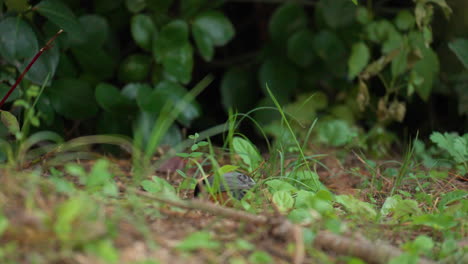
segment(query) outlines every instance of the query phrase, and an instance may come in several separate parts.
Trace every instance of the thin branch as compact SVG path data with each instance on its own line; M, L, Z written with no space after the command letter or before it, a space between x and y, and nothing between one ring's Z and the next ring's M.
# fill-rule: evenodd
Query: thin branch
M40 49L39 52L35 55L31 61L23 71L22 73L18 78L15 83L10 89L0 102L0 108L2 107L5 102L18 85L22 80L26 74L30 69L32 66L42 54L45 51L51 48L52 48L52 44L53 42L63 31L61 28L45 45L45 46Z

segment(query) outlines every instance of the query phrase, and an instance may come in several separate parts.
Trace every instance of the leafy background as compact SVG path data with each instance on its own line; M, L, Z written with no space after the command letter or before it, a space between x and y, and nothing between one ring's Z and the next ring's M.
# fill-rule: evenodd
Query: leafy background
M358 6L347 0L287 1L277 3L240 1L172 0L97 0L93 1L57 0L30 1L22 0L1 0L0 35L0 91L4 94L41 46L61 28L66 32L57 40L53 49L46 51L27 74L19 92L10 99L10 108L17 116L32 102L27 91L43 84L49 74L49 80L37 103L33 130L53 130L68 138L85 134L108 133L132 136L135 119L149 129L166 101L172 101L181 106L181 112L165 139L166 143L174 144L183 139L181 128L188 128L189 132L203 130L225 121L229 109L244 113L254 109L253 117L272 137L279 137L277 113L267 108L274 105L266 91L267 82L277 100L303 125L311 124L317 117L321 120L314 135L319 141L338 146L348 143L353 136L364 135L358 145L380 155L400 136L431 133L434 129L463 132L468 127L467 78L468 22L463 14L468 8L464 0L436 1L420 0L404 3L400 1L364 1ZM207 74L214 74L215 80L194 102L184 101L183 96ZM249 136L259 135L254 126L245 125L244 129ZM3 138L9 132L2 127Z

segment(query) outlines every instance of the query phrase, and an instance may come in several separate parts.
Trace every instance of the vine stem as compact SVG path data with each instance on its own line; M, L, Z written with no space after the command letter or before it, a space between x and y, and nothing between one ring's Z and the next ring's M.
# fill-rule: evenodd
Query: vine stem
M30 69L32 66L42 54L44 52L54 46L52 44L58 36L62 33L63 33L63 29L60 29L37 53L33 58L31 61L23 71L16 81L15 84L13 84L8 92L3 98L0 102L0 108L2 107L5 102L18 85L22 80L26 74Z

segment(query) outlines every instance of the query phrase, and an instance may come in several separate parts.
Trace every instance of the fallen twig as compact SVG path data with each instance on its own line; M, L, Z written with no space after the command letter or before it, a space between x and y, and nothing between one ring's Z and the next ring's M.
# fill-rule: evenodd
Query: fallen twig
M361 237L356 236L352 237L335 234L328 231L319 231L314 241L314 246L323 249L328 250L340 255L349 255L358 257L367 262L381 264L388 263L391 259L404 253L399 249L383 242L376 243ZM157 197L144 191L136 190L137 194L151 200L186 209L190 209L201 210L219 216L252 223L258 225L270 225L273 235L281 235L290 239L298 240L297 234L299 226L293 224L285 218L274 217L270 218L264 215L256 215L246 212L218 205L197 200L174 200L161 197ZM300 245L297 245L298 249L295 256L294 263L301 263L305 257L302 255L303 249ZM420 258L418 264L432 264L436 262L426 259Z

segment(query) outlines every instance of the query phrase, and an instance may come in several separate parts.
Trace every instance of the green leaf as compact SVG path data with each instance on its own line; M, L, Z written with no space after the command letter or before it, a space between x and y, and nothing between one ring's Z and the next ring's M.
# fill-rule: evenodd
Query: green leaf
M353 45L351 54L348 61L348 65L349 71L348 75L350 79L354 79L367 65L369 62L370 57L370 53L369 49L365 43L364 42L360 42Z
M47 18L52 22L62 28L65 32L69 34L70 38L74 40L79 40L85 33L84 29L75 16L71 9L62 2L57 0L43 0L37 5L33 8L43 16Z
M8 218L4 215L4 213L0 211L0 236L2 236L5 231L8 227L9 226L9 222Z
M168 198L176 198L177 196L176 192L174 188L170 183L163 179L159 177L155 176L153 176L151 181L149 180L142 180L141 185L145 191L150 192L148 193L164 196Z
M14 60L18 60L32 57L38 52L39 48L37 39L35 34L30 26L24 21L19 17L8 17L10 18L3 19L0 23L0 55L8 60L8 61L13 62Z
M20 132L20 127L17 119L14 115L7 111L0 110L0 117L1 121L12 135L14 135Z
M265 95L269 95L266 89L266 84L268 86L280 104L284 104L289 101L293 91L297 88L299 80L299 75L296 69L286 61L275 57L265 60L263 64L260 66L259 75L259 81Z
M402 48L396 57L392 60L391 66L392 78L396 78L407 70L407 58L409 54L409 50L407 48L403 47Z
M222 13L218 11L207 11L202 13L201 13L194 18L193 25L193 30L197 30L196 34L200 34L205 35L210 39L214 46L222 46L226 44L234 37L235 33L234 27L228 18ZM193 36L196 38L196 35Z
M221 82L221 97L222 103L225 109L233 108L238 110L240 112L246 112L254 106L256 101L256 81L254 78L254 73L245 69L239 68L231 68L226 71L223 76Z
M105 80L110 78L114 75L114 71L116 66L116 58L112 56L107 52L101 48L95 47L82 47L78 48L72 48L72 52L79 65L80 65L85 72L90 74L99 80Z
M123 83L137 82L141 82L146 80L150 72L152 60L152 58L144 54L131 54L123 60L120 64L118 71L118 79Z
M153 38L156 33L156 27L153 22L150 16L142 14L139 14L132 17L131 22L131 33L135 43L143 49L151 52Z
M145 83L130 83L126 85L125 85L122 90L121 92L123 96L132 101L136 101L137 98L140 91L145 91L141 93L143 94L147 94L151 93L152 90L150 85Z
M244 139L240 137L234 137L233 140L233 149L236 154L239 155L246 165L247 164L249 167L249 171L252 171L258 167L263 159L262 158L259 153L257 149L251 142Z
M163 27L160 32L154 43L153 54L156 60L161 62L166 72L180 82L184 84L188 83L191 79L191 75L193 66L193 50L188 38L188 27L187 23L181 20L174 20Z
M274 192L283 191L294 192L292 193L297 192L297 188L292 185L289 183L283 180L275 179L271 180L269 180L264 183L269 186L272 190Z
M224 175L226 173L235 171L240 167L232 165L231 165L227 164L229 165L223 165L221 168L220 167L218 171L219 175Z
M2 98L7 94L11 87L7 85L4 83L0 83L0 98ZM20 94L20 89L15 89L10 95L6 101L7 102L11 102L19 98Z
M346 48L343 42L336 33L328 30L323 30L315 35L314 42L314 48L316 53L322 60L325 64L327 69L328 70L337 76L341 76L346 74L346 64L342 62L344 57L348 56Z
M189 102L184 100L184 96L188 93L187 89L178 84L174 82L166 81L161 81L150 94L142 93L138 93L138 103L141 108L146 111L153 113L160 113L161 109L167 102L171 102L175 105L172 106L181 111L177 119L181 123L185 126L189 126L192 120L199 117L201 113L199 105L195 102Z
M88 205L92 205L93 203L90 199L83 195L79 195L71 198L62 203L58 208L56 215L56 219L54 225L54 230L58 238L63 241L68 241L73 237L73 233L77 230L73 227L76 226L72 223L81 216L83 212L87 210Z
M137 13L142 11L146 6L146 1L144 0L126 0L125 2L128 10L133 13Z
M305 11L303 7L295 3L288 2L282 5L276 9L271 18L269 24L269 30L270 34L274 40L286 41L292 33L300 29L306 28L307 24L308 18Z
M312 32L308 29L304 29L297 32L292 35L288 40L287 46L287 50L288 58L296 64L302 67L306 67L310 65L313 61L316 56L313 48L314 46L314 36Z
M60 56L60 51L58 46L53 46L52 48L45 51L33 65L25 76L25 78L37 84L44 84L47 77L50 74L47 85L50 85L54 76L59 63ZM21 72L25 69L29 63L29 61L25 61L25 62L21 67Z
M85 81L78 79L61 79L53 82L51 87L45 90L47 93L55 110L64 117L71 119L85 119L94 116L97 112L98 108L94 98L93 88Z
M432 88L434 81L439 71L439 60L436 53L431 49L427 48L422 50L422 54L423 58L417 62L414 66L412 71L413 71L419 76L423 78L422 84L415 86L416 90L419 95L423 100L427 101L431 93Z
M434 214L425 214L418 216L414 217L413 222L414 225L423 225L428 226L437 230L446 230L454 227L458 225L458 221L455 221L454 217L449 215L443 214L436 215Z
M377 215L376 211L375 210L372 205L372 204L365 202L359 200L349 195L340 195L336 196L336 202L344 206L349 213L357 214L368 219L374 219Z
M327 0L321 0L317 5L318 10L322 13L324 19L328 26L334 29L341 27L345 27L351 25L355 18L356 10L356 6L352 4L349 0L337 0L333 1Z
M110 84L106 83L99 83L96 88L95 93L96 100L99 105L105 110L109 112L113 112L118 113L127 114L129 109L128 108L131 103L127 98L123 96L119 90L114 86Z
M468 68L468 39L464 39L458 38L448 44L449 48L454 52L457 57L462 63L467 70Z
M85 42L87 46L96 47L101 47L105 44L109 37L110 33L109 25L107 21L104 17L97 15L84 15L79 18L79 22L84 30L84 35L79 37Z
M403 10L398 13L396 18L395 20L395 24L399 30L407 30L411 29L414 25L415 23L415 19L411 12L407 10Z
M318 137L318 141L324 143L329 144L336 147L345 145L352 142L355 137L357 136L357 132L344 121L342 120L329 120L331 121L322 122L317 128Z
M456 163L466 163L468 160L468 141L464 137L460 137L457 133L447 133L442 134L438 132L435 132L431 134L430 138L432 142L436 143L439 148L447 151Z
M286 212L293 208L294 204L294 200L290 193L285 191L276 191L273 195L272 200L275 205L276 205L280 212Z
M200 53L200 54L205 61L211 61L214 55L214 44L212 39L209 35L205 33L199 28L194 26L192 29L192 33L195 41L195 43Z
M221 246L220 242L217 241L213 239L212 235L208 232L204 231L198 231L189 235L176 246L177 249L185 251L191 251L199 249L217 249Z
M460 200L465 199L468 197L468 192L464 190L456 190L444 194L441 198L441 199L438 205L439 210L443 210L445 206L449 204Z

